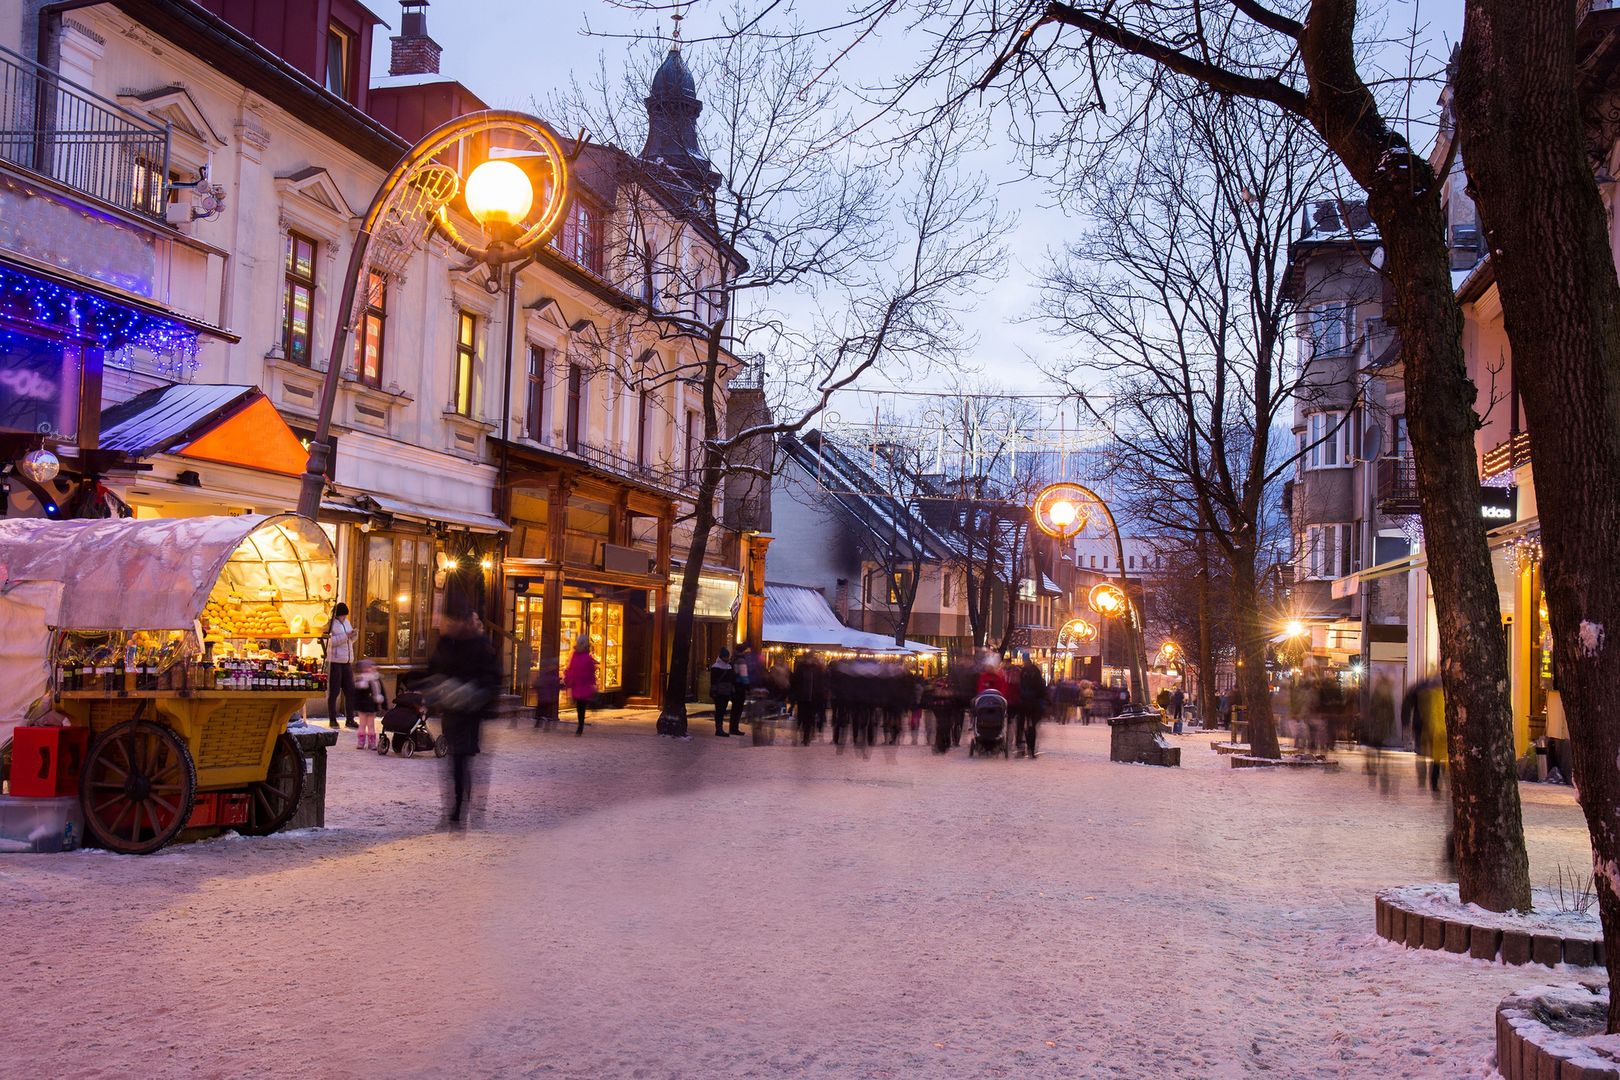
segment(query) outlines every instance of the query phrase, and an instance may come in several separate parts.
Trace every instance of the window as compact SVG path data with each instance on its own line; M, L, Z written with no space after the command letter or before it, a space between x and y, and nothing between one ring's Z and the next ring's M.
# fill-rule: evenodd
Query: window
M326 41L326 89L346 101L350 99L350 81L349 77L352 39L351 33L335 23L328 25Z
M1310 313L1310 333L1312 356L1328 356L1342 354L1349 351L1351 341L1350 326L1351 308L1343 304L1328 304L1314 307Z
M1407 418L1403 415L1393 417L1392 422L1391 437L1392 441L1391 450L1391 456L1398 458L1406 458L1410 456L1411 450L1408 437Z
M285 269L283 351L288 360L306 366L311 364L311 343L317 245L316 241L295 231L289 231Z
M1135 570L1136 568L1137 557L1134 555L1129 555L1129 569Z
M372 659L395 661L424 660L428 653L428 632L434 559L431 540L423 537L389 535L375 532L366 536L365 599L360 623L364 654Z
M941 573L941 598L943 607L950 607L953 603L953 588L954 576L948 569Z
M701 467L699 451L702 439L702 430L699 415L695 410L689 410L686 415L684 449L684 471L685 481L689 484L694 482Z
M528 393L526 411L528 437L535 442L544 442L546 422L545 378L546 372L546 353L540 346L531 344L529 348L528 373Z
M1308 418L1306 469L1322 469L1343 467L1349 464L1351 427L1343 411L1312 413Z
M1356 530L1352 523L1308 525L1305 536L1305 560L1307 575L1310 579L1323 580L1343 577L1355 571Z
M132 176L132 205L135 210L150 214L157 214L166 204L174 201L178 193L176 189L169 189L165 198L166 180L175 178L173 173L167 178L159 165L143 157L135 157Z
M453 407L455 412L464 416L472 416L473 393L477 335L477 315L462 309L457 309L457 333L455 367L455 383L453 389Z
M375 388L381 386L387 283L385 276L373 271L369 273L367 301L356 330L355 351L355 365L360 381Z
M580 447L584 385L584 368L578 364L570 364L567 387L567 407L565 437L567 450L577 451Z
M635 463L643 468L647 463L647 446L650 399L650 392L646 387L639 392L637 431Z

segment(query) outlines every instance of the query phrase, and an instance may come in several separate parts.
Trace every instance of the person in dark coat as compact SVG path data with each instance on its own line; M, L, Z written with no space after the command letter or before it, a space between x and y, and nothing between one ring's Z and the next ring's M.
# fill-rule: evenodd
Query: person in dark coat
M827 672L818 655L807 651L797 659L792 670L790 687L801 746L809 745L822 725L827 701Z
M1026 655L1018 669L1017 676L1017 734L1020 756L1026 756L1032 759L1037 756L1036 747L1038 725L1045 709L1048 691L1044 676L1039 666Z
M499 692L500 666L497 654L468 605L452 601L446 608L441 635L429 663L429 698L438 708L448 748L450 779L448 822L454 829L464 827L473 807L473 759L480 753L480 729Z
M731 662L731 654L729 649L723 647L709 670L711 700L714 704L715 734L719 737L729 737L725 724L727 709L736 690L735 670Z

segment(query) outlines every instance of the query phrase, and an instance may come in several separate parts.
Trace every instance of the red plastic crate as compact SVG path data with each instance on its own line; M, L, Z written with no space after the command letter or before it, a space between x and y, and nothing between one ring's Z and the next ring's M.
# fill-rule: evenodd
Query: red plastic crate
M216 793L197 793L194 798L193 808L186 824L187 828L210 827L219 824L220 796Z
M223 826L234 826L246 824L249 816L251 794L244 792L228 792L218 794L219 808L217 824Z
M14 796L47 798L77 795L81 769L88 749L89 729L84 727L52 727L20 726L14 729L9 793Z

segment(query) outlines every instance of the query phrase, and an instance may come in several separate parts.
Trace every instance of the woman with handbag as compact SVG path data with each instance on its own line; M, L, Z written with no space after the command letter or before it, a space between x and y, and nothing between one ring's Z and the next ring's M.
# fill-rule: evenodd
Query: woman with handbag
M578 637L564 675L564 683L573 700L578 720L576 735L583 736L586 708L593 701L596 691L596 680L597 662L590 652L590 644L588 636L582 633Z

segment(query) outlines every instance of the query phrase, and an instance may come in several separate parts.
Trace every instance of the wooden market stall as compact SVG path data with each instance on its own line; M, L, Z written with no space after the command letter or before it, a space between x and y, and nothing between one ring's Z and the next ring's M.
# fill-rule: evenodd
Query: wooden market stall
M157 851L187 827L226 826L255 836L281 828L297 809L304 785L303 759L286 726L303 701L324 692L324 676L313 662L298 659L298 643L324 634L336 588L337 564L330 542L317 524L291 514L157 520L0 521L0 674L0 735L52 707L90 735L78 785L87 834L104 847L129 854Z

